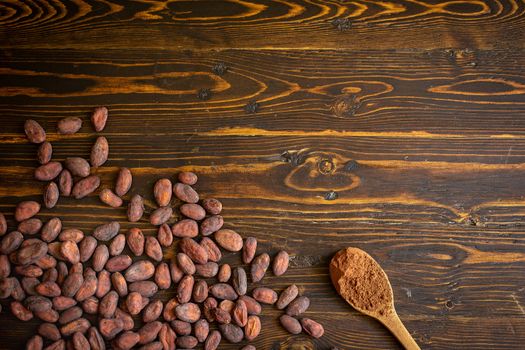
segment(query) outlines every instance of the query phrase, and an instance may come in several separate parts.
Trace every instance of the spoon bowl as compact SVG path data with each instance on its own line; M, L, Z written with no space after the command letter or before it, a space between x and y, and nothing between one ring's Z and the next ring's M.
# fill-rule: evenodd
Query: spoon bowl
M362 313L375 318L391 331L391 332L407 350L419 350L420 348L405 327L396 312L394 305L394 298L391 285L385 272L375 260L366 252L358 248L353 247L349 247L341 250L334 255L330 264L330 276L333 284L337 291L353 308Z

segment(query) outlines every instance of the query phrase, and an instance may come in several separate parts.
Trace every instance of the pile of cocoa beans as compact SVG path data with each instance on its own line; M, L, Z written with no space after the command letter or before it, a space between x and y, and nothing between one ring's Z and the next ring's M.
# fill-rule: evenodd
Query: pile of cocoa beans
M260 285L249 291L248 281L260 283L270 266L275 277L282 275L288 270L289 254L280 250L272 260L267 253L257 254L257 241L254 237L242 238L236 231L223 227L222 202L213 198L202 199L193 187L197 182L197 175L191 172L180 172L175 183L167 178L160 179L154 184L153 193L157 207L149 213L149 223L157 228L157 235L145 235L137 226L123 233L117 220L102 224L88 234L76 228L63 228L61 218L55 217L44 223L37 217L42 205L36 201L23 201L17 205L14 214L17 228L9 232L5 215L0 214L0 299L12 298L9 309L19 320L28 321L36 317L42 321L35 335L27 342L26 349L105 349L108 344L114 349L193 349L201 342L206 350L216 350L223 338L232 343L254 340L260 333L262 304L274 305L285 312L280 318L281 325L292 334L304 332L316 338L323 336L324 330L320 324L301 315L309 308L310 300L305 296L299 296L299 288L293 284L280 293ZM52 144L46 141L46 131L33 119L25 122L25 132L30 142L38 144L37 159L40 164L34 175L37 180L47 181L42 202L46 208L53 208L61 196L80 199L94 193L101 185L100 177L91 174L91 168L101 167L109 157L109 144L105 137L99 136L93 145L89 162L81 157L70 157L61 162L52 160ZM133 182L131 170L120 168L114 188L103 188L98 194L101 201L111 207L122 207ZM132 223L144 220L145 212L143 196L136 194L130 197L127 204L127 220ZM60 119L57 129L60 134L72 134L81 129L82 121L79 117ZM104 130L109 112L105 107L97 107L90 119L96 132ZM220 263L223 253L241 253L243 265L234 267ZM158 291L172 288L177 292L175 298L163 301ZM177 213L181 214L181 220L173 221ZM256 349L248 344L241 349Z

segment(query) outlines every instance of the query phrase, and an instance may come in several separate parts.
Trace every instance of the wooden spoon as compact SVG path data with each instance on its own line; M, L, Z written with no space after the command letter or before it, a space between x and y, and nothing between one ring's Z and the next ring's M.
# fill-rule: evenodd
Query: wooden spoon
M420 348L405 327L397 314L395 310L393 293L391 285L385 272L375 260L367 253L359 248L350 247L341 250L334 255L330 264L330 275L333 283L337 291L353 308L362 313L372 317L378 320L391 331L391 332L407 350L419 350Z

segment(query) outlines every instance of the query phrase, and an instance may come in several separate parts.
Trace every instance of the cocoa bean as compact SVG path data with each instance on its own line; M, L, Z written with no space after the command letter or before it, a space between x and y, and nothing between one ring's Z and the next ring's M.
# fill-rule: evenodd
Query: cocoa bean
M84 271L83 266L80 262L72 265L71 266L69 270L69 274L76 273L83 273Z
M46 254L35 262L36 265L43 269L51 269L57 266L57 260L53 257L50 255Z
M154 300L144 308L143 315L143 322L145 323L149 323L155 321L159 318L162 313L163 309L163 305L161 301L159 300ZM139 333L140 335L140 331L139 329ZM159 329L160 331L160 326Z
M84 318L80 318L78 319L73 321L67 324L63 325L60 329L61 332L63 336L69 336L77 332L84 333L88 330L90 326L91 326L89 321Z
M285 330L292 334L297 334L301 333L302 329L301 323L295 318L288 315L281 315L279 319L281 324Z
M220 215L214 215L209 217L202 221L200 225L200 230L202 235L207 236L208 236L222 228L224 221L223 217Z
M69 273L68 272L67 265L62 261L61 261L57 263L57 273L58 271L57 278L57 284L58 282L61 286Z
M225 311L229 314L231 314L235 306L235 302L230 300L222 300L219 305L219 307L220 309Z
M146 236L145 247L145 251L147 256L154 260L158 262L162 260L163 256L162 248L161 248L160 244L156 238L152 236L148 236L147 238Z
M107 161L109 152L109 145L107 139L103 136L99 136L92 147L91 151L90 160L92 166L96 168L101 166Z
M184 202L191 203L197 203L199 200L199 196L197 192L189 185L181 183L176 183L173 187L173 194L179 199Z
M142 308L142 297L139 293L135 292L130 292L132 293L129 293L126 299L126 305L127 309L131 315L135 315L139 314Z
M266 304L274 304L277 300L277 293L271 289L270 288L262 287L258 287L253 290L252 293L253 298L259 302Z
M270 258L268 254L267 253L263 253L258 256L252 261L251 266L251 273L252 281L254 282L258 282L262 280L269 266L270 262Z
M101 317L104 318L113 318L114 315L118 304L119 297L118 293L114 291L110 291L102 298L99 304L98 312Z
M23 277L21 281L21 283L22 287L26 294L31 295L37 295L37 293L35 289L36 287L40 282L37 278L33 277ZM12 289L8 292L11 293Z
M159 332L162 327L162 323L158 321L152 321L154 322L147 323L138 330L139 339L138 343L141 344L145 344L149 343L153 341L157 338Z
M41 324L40 324L37 330L38 334L47 339L52 341L56 341L60 339L61 339L61 334L59 330L55 324L49 323L43 323Z
M17 230L23 234L28 235L34 235L38 233L43 225L41 220L33 217L34 218L27 219L19 223Z
M165 207L161 207L154 210L150 215L150 223L153 225L158 226L163 224L167 222L171 217L173 213L173 211L171 207L167 206Z
M35 262L39 259L47 254L48 248L47 243L40 241L34 243L19 249L16 257L19 264L24 265L31 264Z
M88 162L84 158L78 157L69 157L65 159L64 164L65 168L69 170L72 175L84 178L90 175L90 166Z
M200 319L201 313L199 306L196 304L189 302L190 303L186 303L178 305L175 309L175 313L178 319L179 319L186 322L193 323Z
M202 201L202 205L206 211L207 212L212 215L217 215L221 213L222 209L222 204L218 199L212 198L207 198L209 199L205 199Z
M204 301L203 306L203 313L208 322L212 322L215 321L215 311L218 307L218 303L216 299L212 297L209 297Z
M163 312L163 316L164 320L169 322L175 320L176 318L175 310L179 303L177 299L173 298L168 301L165 306Z
M243 300L237 300L233 309L232 313L232 317L234 321L238 326L243 327L247 324L248 316L247 307Z
M163 344L159 341L155 341L148 344L146 344L139 348L138 350L162 350L164 349Z
M116 272L111 275L111 281L114 289L116 290L120 297L125 297L128 293L128 289L126 281L123 275L119 272Z
M72 264L77 264L80 260L80 253L77 244L73 241L64 241L66 242L62 242L60 250L61 254L65 257L66 260Z
M174 350L175 348L175 343L176 335L175 333L167 323L163 323L161 330L159 331L159 335L158 337L160 342L162 343L163 349L168 350Z
M143 198L140 195L137 194L133 195L128 205L127 213L128 221L132 222L136 222L140 220L142 218L144 210Z
M244 335L243 330L239 327L235 325L230 323L231 324L223 324L219 325L219 328L222 334L225 339L232 343L237 343L241 342L244 337Z
M65 117L58 121L57 128L59 133L67 135L74 134L79 131L82 126L82 119L81 119L77 117Z
M55 258L59 260L65 261L65 257L63 256L61 252L61 248L62 242L52 242L47 244L48 246L48 253Z
M69 309L64 311L60 316L58 320L58 322L62 325L66 324L82 317L83 313L82 309L78 306L74 306Z
M132 258L127 255L119 255L109 259L106 264L105 267L108 272L113 272L122 271L128 268L132 263Z
M46 208L54 208L58 201L59 197L59 190L57 185L55 182L51 182L45 187L43 197L43 201Z
M43 296L50 297L55 297L61 295L61 291L60 287L57 283L49 281L47 281L39 284L35 287L35 291L39 294Z
M186 237L191 238L193 238L197 236L199 231L197 223L193 220L189 219L184 219L180 221L179 221L172 226L171 229L173 236L182 238Z
M170 180L165 178L157 180L154 186L154 190L153 191L155 199L159 207L163 207L168 206L171 200L172 192L172 185Z
M80 261L84 263L86 262L92 257L95 250L97 246L97 241L94 237L90 236L85 236L80 243L79 246Z
M72 339L73 347L74 350L80 350L89 349L90 347L89 343L85 336L81 333L77 332L73 335Z
M18 301L22 301L26 298L26 294L20 283L18 279L14 278L11 283L12 283L11 297L15 300Z
M197 303L201 303L205 301L208 296L208 285L206 281L204 280L198 280L194 285L193 290L192 297L193 295L193 300Z
M111 221L113 222L96 227L92 235L97 239L101 241L106 241L110 240L115 237L118 233L120 229L120 224L116 221Z
M223 264L219 269L217 279L218 277L218 281L223 283L228 282L228 281L230 278L232 273L231 268L229 264Z
M192 295L192 291L194 286L194 280L193 276L189 275L187 275L182 278L177 287L177 299L181 304L184 303L188 303L190 300Z
M59 234L58 239L61 241L72 241L76 243L78 243L84 238L84 234L81 230L75 229L65 229Z
M146 260L141 260L143 261L138 261L134 263L128 268L124 274L126 281L131 282L147 280L153 276L155 271L155 266L151 262Z
M214 330L212 331L211 331L206 340L204 346L204 350L214 350L218 349L218 347L221 341L221 334L218 330Z
M209 323L205 319L201 319L195 323L194 328L194 332L195 336L200 343L204 342L207 338L209 333Z
M188 335L176 338L176 345L181 348L188 349L192 349L196 347L198 343L198 341L196 337L189 335Z
M123 322L121 319L115 318L113 319L100 319L99 324L99 330L102 335L103 336L107 339L111 340L112 339L123 330Z
M310 300L306 296L302 296L297 298L291 302L290 303L286 309L286 314L290 316L297 316L305 312L308 308L310 304Z
M99 197L102 202L112 207L117 208L115 207L120 207L123 203L122 199L114 193L111 189L105 188L99 193Z
M75 305L77 304L76 300L70 297L62 296L58 296L53 298L52 302L52 306L55 310L60 311L66 310L70 308Z
M126 241L126 236L123 234L118 234L111 242L109 247L109 251L110 255L115 256L121 254L125 247Z
M170 323L172 328L178 336L183 336L191 334L192 328L191 323L179 320L175 320Z
M40 208L41 208L39 203L34 201L23 201L18 204L15 210L15 214L14 216L16 221L21 222L30 218L37 214L40 210Z
M54 323L58 321L59 316L58 312L52 309L47 309L49 310L39 311L35 311L34 314L36 316L41 320L45 322L47 322Z
M163 262L157 265L154 277L155 282L161 290L168 289L170 288L171 284L171 279L169 267L167 263Z
M304 331L311 336L315 338L321 338L324 333L324 329L322 325L308 318L301 318L300 322Z
M98 282L95 274L89 275L86 274L84 277L84 281L83 283L75 295L75 299L80 302L94 295L96 291Z
M0 213L0 236L2 236L6 234L7 230L7 222L5 217L4 214Z
M96 296L91 296L83 301L82 304L82 309L83 309L85 313L94 315L98 313L99 307L99 301Z
M208 262L204 264L199 264L195 265L196 270L196 274L202 277L206 278L210 278L216 276L218 272L219 268L217 263L213 262Z
M100 178L96 175L91 175L82 179L74 184L71 192L72 196L76 199L81 199L89 195L95 191L99 187L100 183Z
M298 287L294 284L286 288L280 295L276 304L277 308L281 310L287 307L297 296L299 292Z
M128 330L132 330L134 327L134 321L131 315L119 308L117 308L115 312L115 317L116 319L120 319L123 323L123 330L128 331Z
M233 278L232 280L233 286L235 290L238 295L245 295L247 291L247 276L245 270L241 267L236 267L233 271Z
M4 236L0 244L0 253L3 254L9 254L15 251L19 248L22 243L24 238L22 234L23 233L21 233L17 231L13 231Z
M71 174L68 169L63 169L60 173L58 179L58 186L60 194L61 195L66 197L71 195L71 193L73 185L73 179Z
M244 328L245 337L248 341L252 341L253 340L260 334L261 328L261 323L259 317L254 315L250 315L252 316L249 316L245 327Z
M66 350L66 344L64 340L62 339L55 342L44 348L44 350Z
M129 291L132 292L137 292L143 296L144 297L148 297L148 298L153 296L157 293L158 289L158 285L151 281L138 281L129 284Z
M193 262L186 254L182 253L177 253L176 258L178 266L183 273L188 275L192 275L196 272L196 268Z
M238 296L233 288L229 285L225 283L218 283L216 284L211 286L209 291L211 295L218 299L233 300L237 300Z
M96 132L100 132L105 128L108 117L108 109L102 106L100 107L95 108L91 116L91 122Z
M7 255L0 255L0 279L6 278L10 275L11 271L11 265L10 263Z
M106 245L98 245L95 250L92 256L92 267L95 271L99 272L103 269L109 258L109 251Z
M61 220L57 217L54 217L45 223L42 228L41 233L41 239L46 242L51 242L56 239L62 228L62 224Z
M181 183L189 185L193 185L197 183L198 178L196 174L192 172L182 172L178 174L178 179Z
M37 158L38 162L42 165L47 164L51 160L52 154L52 147L51 143L46 141L40 144L37 151Z
M106 348L104 340L96 327L90 327L88 331L88 341L91 347L91 350L105 350Z
M221 229L214 233L215 240L221 247L229 251L236 252L241 250L243 246L242 238L239 234L232 230L228 229Z
M173 236L171 230L171 229L168 224L164 224L159 227L157 235L157 238L161 246L166 247L170 247L173 241Z
M35 169L34 176L35 179L41 181L50 181L56 178L61 172L63 168L61 163L56 161L51 161L43 165L41 165Z
M28 139L31 143L39 144L45 141L46 139L46 134L44 130L40 124L36 121L31 119L27 119L24 124L24 130L26 135Z
M287 252L283 251L279 251L277 255L274 258L272 267L274 275L279 276L283 275L286 271L288 269L289 261L289 256Z
M35 335L31 337L26 344L25 349L28 350L42 350L43 348L43 339L39 335Z
M34 317L32 312L25 307L24 306L21 302L15 300L10 303L10 308L13 315L17 318L22 321L28 321L30 320Z
M206 249L197 243L197 242L190 238L182 238L179 243L179 249L184 253L194 262L200 264L205 264L208 259L208 255Z
M179 209L182 214L187 217L194 220L199 221L205 218L206 214L205 209L198 204L196 204L187 203L182 205L181 205Z
M171 279L173 282L174 283L178 283L184 275L184 273L180 268L177 263L176 260L171 260L170 263L170 271Z
M132 182L132 176L131 172L128 168L122 167L119 171L116 182L115 188L115 192L119 197L123 197L129 190L131 188Z

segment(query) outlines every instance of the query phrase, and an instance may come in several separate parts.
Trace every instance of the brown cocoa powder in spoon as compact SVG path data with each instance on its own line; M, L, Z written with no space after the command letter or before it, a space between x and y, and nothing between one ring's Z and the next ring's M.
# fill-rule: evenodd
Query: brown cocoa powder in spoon
M391 305L393 304L392 295L385 273L368 257L350 248L337 253L333 258L330 264L330 272L333 283L340 295L347 300L351 302L356 308L371 312L376 312L383 316L391 311Z

